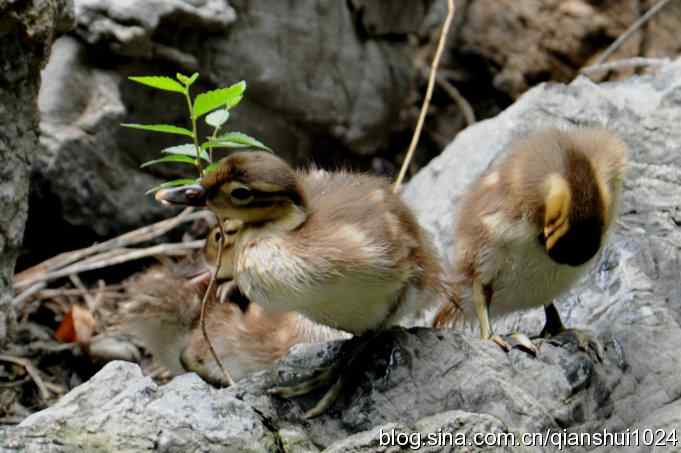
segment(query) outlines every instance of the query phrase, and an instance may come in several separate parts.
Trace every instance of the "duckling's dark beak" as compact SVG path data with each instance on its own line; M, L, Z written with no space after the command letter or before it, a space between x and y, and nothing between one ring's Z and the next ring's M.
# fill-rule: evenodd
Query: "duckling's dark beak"
M206 192L205 188L198 184L197 184L173 188L160 189L155 195L155 199L160 202L166 204L192 206L200 207L206 205Z

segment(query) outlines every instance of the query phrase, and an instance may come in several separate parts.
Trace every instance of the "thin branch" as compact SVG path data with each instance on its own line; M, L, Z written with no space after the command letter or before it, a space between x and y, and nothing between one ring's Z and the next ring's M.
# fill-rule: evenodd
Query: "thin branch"
M475 115L474 111L468 102L460 93L460 91L443 76L438 74L436 77L436 81L447 94L453 99L464 116L467 126L473 125L476 121Z
M161 244L145 248L128 250L128 249L113 250L105 252L100 255L92 257L82 262L73 264L64 268L51 272L36 276L29 280L22 282L23 286L32 285L39 282L47 282L70 275L103 268L143 258L159 255L165 255L184 256L191 250L201 248L204 243L203 239L189 242L181 243ZM22 297L22 294L16 297Z
M27 286L26 281L33 280L36 274L43 274L56 270L92 255L108 250L125 247L154 239L173 229L179 225L206 216L207 211L192 212L194 208L187 208L176 216L132 231L98 244L77 250L63 253L40 263L15 275L14 287L20 287Z
M40 376L38 369L34 367L30 361L24 358L11 356L4 354L0 354L0 361L2 361L18 365L24 368L36 385L39 391L42 400L45 402L50 398L50 393L45 383Z
M593 66L597 66L603 63L616 51L647 22L659 12L663 8L672 0L661 0L647 11L647 12L636 21L618 38L605 50L594 64Z
M35 295L35 299L49 299L60 296L83 296L86 292L88 293L92 291L89 289L82 290L74 288L58 288L54 289L45 289L38 291ZM116 291L124 286L118 285L110 285L103 288L94 290L96 294L95 298L99 296L100 294L109 298L127 298L128 296Z
M586 75L601 71L606 71L616 69L621 69L633 67L654 66L661 66L670 62L671 60L667 58L654 58L632 57L634 58L629 58L601 64L588 66L581 69L579 73Z
M78 275L74 273L74 274L69 275L69 278L75 287L83 291L82 296L86 303L87 308L93 313L95 309L95 300L87 289Z
M448 0L448 12L444 22L437 47L430 70L430 74L424 99L413 135L404 161L393 187L393 192L398 192L408 169L420 137L423 126L432 95L434 87L438 65L446 42L446 38L455 12L454 0Z
M214 348L207 331L205 322L205 318L209 296L211 293L215 284L221 265L221 259L223 250L225 234L223 227L223 223L220 218L216 215L221 234L218 243L218 248L215 265L215 269L211 274L208 286L202 300L200 315L200 325L204 339L208 345L212 356L218 365L228 385L231 386L235 383L229 372L226 369L217 354Z
M46 287L46 281L42 281L34 284L13 298L12 303L14 307L19 307L32 296L37 293L38 293Z

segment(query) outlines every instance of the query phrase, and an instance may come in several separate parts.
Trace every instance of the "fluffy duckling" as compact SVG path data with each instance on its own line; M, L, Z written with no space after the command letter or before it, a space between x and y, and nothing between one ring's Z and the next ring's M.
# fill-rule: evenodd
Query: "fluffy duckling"
M546 313L546 323L541 336L555 335L565 330L552 300L571 287L590 266L598 253L615 215L627 158L626 145L610 131L595 128L566 130L550 129L539 132L515 143L508 153L493 163L485 173L475 181L461 201L455 229L456 243L454 254L454 294L465 308L464 315L470 317L472 307L480 323L482 339L492 339L507 350L509 344L494 334L488 317L544 305ZM450 325L457 316L455 306L446 306L436 315L435 326ZM534 349L526 337L520 343Z
M250 299L270 312L297 311L313 321L357 335L368 334L352 346L353 350L320 378L296 386L273 388L273 393L288 397L307 393L324 384L335 382L319 403L306 413L307 417L319 415L329 407L341 392L343 379L337 377L349 370L376 332L394 324L407 315L425 311L447 297L446 281L436 253L409 209L393 191L386 179L360 174L314 170L296 172L285 162L272 154L263 152L238 152L222 160L216 170L202 179L199 185L164 190L157 193L157 199L176 204L207 205L222 218L234 218L245 222L236 245L235 280L240 290Z
M208 382L224 385L224 376L214 360L199 324L202 293L206 290L200 278L189 281L177 278L165 268L157 267L146 272L132 284L130 291L135 297L123 306L119 329L140 339L156 359L173 374L179 374L186 370L195 372ZM316 324L293 312L267 314L261 307L251 303L237 291L224 292L222 304L213 297L209 298L206 316L206 329L219 358L234 379L238 380L252 373L269 368L295 344L324 342L349 337L344 333ZM226 221L223 228L225 235L220 270L217 277L225 287L230 285L234 241L241 225L241 221ZM221 232L220 227L215 227L207 238L204 252L208 263L214 263Z
M131 298L121 305L114 330L128 334L138 339L157 361L173 375L181 374L185 371L180 361L181 353L186 346L200 314L201 292L198 286L176 276L165 267L157 266L144 272L129 285L128 290Z

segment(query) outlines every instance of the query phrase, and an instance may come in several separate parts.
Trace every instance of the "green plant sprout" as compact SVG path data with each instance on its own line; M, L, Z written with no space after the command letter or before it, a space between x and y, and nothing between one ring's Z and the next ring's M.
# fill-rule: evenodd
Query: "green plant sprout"
M176 80L165 76L150 76L128 77L132 81L161 90L183 94L186 100L192 129L168 124L142 124L126 123L120 125L125 127L188 137L192 142L169 147L162 150L163 157L142 163L141 168L162 163L176 163L192 165L197 169L198 179L184 178L168 181L148 190L146 194L153 193L163 188L176 187L196 183L199 179L214 170L218 164L213 160L215 148L254 148L271 151L271 149L256 139L240 132L219 133L230 117L230 110L239 104L243 98L247 82L241 81L228 87L219 88L198 94L193 100L190 91L191 86L199 77L198 72L189 77L177 72ZM205 115L205 123L213 128L212 134L203 141L198 137L197 120Z

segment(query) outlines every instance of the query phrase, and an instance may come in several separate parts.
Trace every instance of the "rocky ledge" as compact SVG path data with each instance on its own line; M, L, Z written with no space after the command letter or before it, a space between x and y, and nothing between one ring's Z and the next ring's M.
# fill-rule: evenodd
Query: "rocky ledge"
M18 428L0 430L0 452L151 451L176 452L196 451L363 452L396 451L380 444L386 433L450 433L601 432L652 428L670 431L681 426L681 309L681 128L681 61L661 68L655 76L638 77L599 86L582 77L569 85L547 84L534 88L499 116L464 130L450 146L411 182L404 193L445 253L452 245L453 208L465 187L512 138L543 126L605 125L618 133L631 147L631 164L623 196L620 218L606 248L592 272L557 304L567 324L590 328L605 347L601 360L583 351L567 336L541 344L536 358L515 349L507 355L492 344L455 330L396 329L383 333L353 391L324 416L308 421L302 419L303 409L312 404L310 398L286 401L270 397L263 391L277 380L308 373L337 353L338 344L298 347L276 369L248 378L232 388L216 390L192 374L180 376L165 386L157 386L133 364L112 362L88 382L72 391L53 407L28 417ZM543 321L541 310L513 316L500 324L500 331L515 329L537 334ZM568 447L572 451L611 451L612 447ZM438 445L421 451L454 451ZM549 451L553 448L532 446L525 451ZM505 447L491 446L485 451L504 451ZM631 451L650 451L651 447L640 446Z

